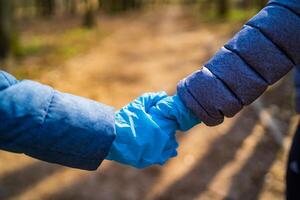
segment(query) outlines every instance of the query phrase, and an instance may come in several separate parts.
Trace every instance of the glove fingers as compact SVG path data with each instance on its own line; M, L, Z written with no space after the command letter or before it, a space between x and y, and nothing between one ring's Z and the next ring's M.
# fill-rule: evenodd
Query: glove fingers
M160 164L163 159L164 160L170 156L167 156L162 159L162 154L163 153L167 143L169 142L169 134L164 133L162 128L171 129L167 125L163 123L162 127L158 126L157 121L153 120L143 109L139 109L131 106L129 106L117 112L115 116L116 132L118 133L111 150L111 153L108 157L108 159L115 160L121 163L126 164L139 168L143 168L148 166L152 164Z
M171 149L173 150L169 150L163 153L160 161L159 164L163 165L165 163L171 158L176 157L178 154L176 149Z
M139 168L143 168L153 164L164 164L169 159L177 155L178 144L175 137L176 129L178 126L176 120L172 120L163 116L162 113L169 115L168 112L173 112L174 106L168 104L167 107L157 112L150 112L150 108L155 107L159 101L164 101L162 100L169 96L164 92L157 93L147 93L138 98L116 113L115 117L115 121L117 136L115 140L110 153L108 159L114 160L121 163L130 165Z
M161 164L163 164L168 160L173 157L176 157L177 155L177 149L179 145L178 144L174 135L172 138L170 138L163 151L161 155L160 165Z
M144 94L134 101L137 105L142 106L145 108L146 112L148 112L150 108L154 106L161 100L167 97L168 96L166 92L159 92L157 93L146 93Z
M156 106L152 107L149 111L151 115L154 115L160 118L167 119L174 121L177 125L177 129L182 131L186 131L188 130L197 124L201 122L199 118L197 117L185 106L177 95L174 96L165 98L158 102Z

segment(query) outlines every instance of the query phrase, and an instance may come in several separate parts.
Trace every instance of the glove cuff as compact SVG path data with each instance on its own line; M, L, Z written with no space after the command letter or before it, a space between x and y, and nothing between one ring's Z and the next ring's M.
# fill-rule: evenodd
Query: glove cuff
M201 120L189 109L185 106L183 102L177 94L171 97L171 98L174 105L174 109L175 107L177 111L176 119L179 126L179 130L184 131L186 131L190 129L201 122Z

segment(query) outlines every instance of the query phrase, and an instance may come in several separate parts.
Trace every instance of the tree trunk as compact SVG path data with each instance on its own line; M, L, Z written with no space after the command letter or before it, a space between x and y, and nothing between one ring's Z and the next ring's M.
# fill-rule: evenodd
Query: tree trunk
M254 0L242 0L240 4L241 8L246 9L253 8L253 4L256 3L252 1ZM258 0L260 1L262 0Z
M229 9L229 4L228 0L217 0L217 8L218 16L221 18L223 18L227 16Z
M44 17L51 17L55 12L55 0L36 0L35 3L36 1L36 6L39 14Z
M67 8L66 10L68 14L72 15L76 15L77 11L77 1L75 0L68 0L64 3L66 3L66 8Z
M113 13L112 14L121 12L133 9L137 9L142 7L143 3L141 0L104 0L99 0L99 3L101 7L101 9L109 13Z
M11 45L13 32L12 25L13 6L11 0L0 0L0 59L6 58L11 51L11 49L12 45Z
M94 11L93 6L90 0L86 0L84 1L85 3L85 12L83 22L83 26L87 28L94 28L92 27L96 26L96 22L95 15Z

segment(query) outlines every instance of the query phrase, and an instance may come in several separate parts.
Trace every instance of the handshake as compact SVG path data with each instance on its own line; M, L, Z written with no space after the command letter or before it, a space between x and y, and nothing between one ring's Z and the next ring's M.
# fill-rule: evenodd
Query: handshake
M158 93L147 93L138 98L120 110L115 115L115 120L116 138L112 145L109 154L106 159L111 160L138 168L144 168L156 164L162 165L169 159L176 156L178 144L176 140L176 130L184 131L188 130L200 122L200 120L185 107L178 95L169 96L164 92L160 92Z

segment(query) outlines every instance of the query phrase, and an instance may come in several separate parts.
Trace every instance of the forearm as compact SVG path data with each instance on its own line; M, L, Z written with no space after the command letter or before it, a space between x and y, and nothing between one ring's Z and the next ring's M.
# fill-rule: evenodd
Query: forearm
M299 4L296 0L288 1L273 1L246 24L240 32L231 40L200 70L194 73L182 81L178 84L178 93L185 104L190 109L207 125L216 125L222 122L225 117L232 117L245 106L250 104L257 98L271 85L277 81L296 65L300 63L300 19L299 15L300 11ZM283 2L283 6L278 4Z
M0 71L0 148L4 150L26 154L39 159L72 167L91 170L97 168L101 162L106 156L114 139L114 114L111 108L90 100L56 91L50 87L31 81L18 81L8 74Z

